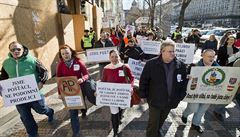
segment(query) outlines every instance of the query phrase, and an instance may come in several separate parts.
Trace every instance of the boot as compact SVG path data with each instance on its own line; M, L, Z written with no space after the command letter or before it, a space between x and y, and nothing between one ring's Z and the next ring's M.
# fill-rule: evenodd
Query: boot
M111 114L112 128L113 128L114 136L115 137L118 135L119 121L120 120L119 117L119 113L115 114Z

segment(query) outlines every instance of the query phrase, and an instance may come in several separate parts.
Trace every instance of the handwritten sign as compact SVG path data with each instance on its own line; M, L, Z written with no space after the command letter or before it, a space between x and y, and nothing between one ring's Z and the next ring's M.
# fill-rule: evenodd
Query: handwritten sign
M14 78L1 81L0 82L0 87L5 107L10 106L22 104L31 102L36 101L41 99L39 92L39 91L35 78L34 74L30 75Z
M195 44L178 43L177 43L176 46L176 51L175 53L177 58L186 64L190 64L193 63L193 59L194 55Z
M134 76L134 78L139 80L142 72L145 65L145 62L139 61L141 60L137 60L130 58L129 57L128 64Z
M87 62L109 62L109 52L112 50L117 50L117 47L107 47L105 48L100 48L88 49L86 50L87 58Z
M76 76L70 76L68 77L57 77L56 80L57 81L58 89L60 93L63 100L63 104L65 105L65 109L78 109L85 108L85 105L81 90L81 89L78 83L77 84L77 80Z
M99 106L109 106L120 107L125 108L130 107L131 93L131 91L132 89L130 84L111 83L105 82L97 82L97 87L96 93L97 91L96 104Z
M142 40L141 42L141 46L140 46L144 53L146 54L159 55L160 53L161 42L160 41L156 41Z
M191 70L191 74L190 74L192 78L189 81L187 89L187 94L184 100L184 101L194 103L199 103L220 104L229 104L232 100L238 88L238 84L240 81L240 68L236 67L192 67Z

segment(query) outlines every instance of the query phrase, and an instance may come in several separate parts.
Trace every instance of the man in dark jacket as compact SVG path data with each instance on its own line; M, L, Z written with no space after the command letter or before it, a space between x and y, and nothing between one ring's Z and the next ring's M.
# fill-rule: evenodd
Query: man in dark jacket
M100 48L109 47L113 47L114 46L112 42L113 41L108 40L106 32L102 32L100 35L100 39L95 43L95 48ZM99 67L100 71L99 74L100 72L100 79L102 76L102 72L104 67L108 64L110 63L108 62L102 62L104 63L99 63Z
M158 57L154 58L147 62L143 70L140 80L139 94L141 98L146 98L149 106L149 119L147 129L147 137L160 137L160 130L171 109L176 108L181 100L185 97L186 93L187 81L188 83L187 76L186 67L182 62L175 58L175 43L170 40L163 42L161 46L161 53Z
M32 56L28 53L28 49L26 47L15 41L11 43L10 42L9 48L10 52L9 53L9 57L3 62L3 66L1 70L0 80L19 77L20 76L24 76L28 75L33 74L35 75L35 79L38 85L39 91L43 86L43 84L47 81L48 77L47 69L45 68L39 60ZM36 112L40 114L44 114L48 116L48 122L52 122L53 120L54 110L45 105L44 100L44 96L43 96L40 91L41 99L39 100L22 104L16 105L16 108L20 115L21 120L23 124L26 129L28 136L29 137L37 137L38 135L38 127L36 122L32 114L31 109L35 110Z

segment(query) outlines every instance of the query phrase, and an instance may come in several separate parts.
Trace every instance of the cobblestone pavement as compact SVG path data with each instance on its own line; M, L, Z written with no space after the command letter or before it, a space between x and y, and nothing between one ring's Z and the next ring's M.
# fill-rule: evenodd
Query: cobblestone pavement
M212 112L212 107L210 107L205 116L205 121L203 125L205 127L205 131L203 134L199 134L195 131L190 129L192 115L189 116L187 124L182 124L181 119L182 112L186 106L186 102L181 102L177 108L172 110L164 124L163 128L161 129L161 133L167 137L195 137L199 136L206 137L235 137L240 135L240 132L236 129L240 127L240 108L233 102L229 105L228 105L226 117L223 122L217 120L214 116ZM47 121L47 116L36 114L34 111L34 116L38 123L39 129L39 137L71 137L72 134L69 120L68 111L63 109L62 101L58 99L57 94L56 93L46 98L47 104L55 110L55 120L51 125ZM110 137L112 136L110 120L110 111L108 107L103 107L91 106L88 104L89 107L88 112L88 120L81 120L81 114L79 114L80 119L81 133L83 137ZM129 109L125 110L123 120L120 126L122 137L145 137L147 123L148 117L148 107L146 103L140 106L135 106ZM0 132L0 137L26 137L26 132L18 116L7 123L9 125L4 125L0 128L5 130ZM5 129L2 127L5 126Z

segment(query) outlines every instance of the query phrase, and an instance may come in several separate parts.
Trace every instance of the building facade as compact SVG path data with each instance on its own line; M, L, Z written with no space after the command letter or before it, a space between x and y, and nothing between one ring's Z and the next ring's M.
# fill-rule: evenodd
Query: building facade
M234 27L235 27L239 26L240 22L240 0L192 0L185 12L185 21L191 25L195 25L193 26L205 24L210 24L214 26Z

